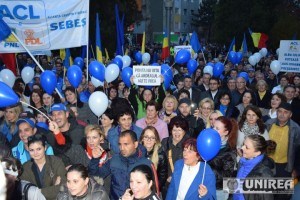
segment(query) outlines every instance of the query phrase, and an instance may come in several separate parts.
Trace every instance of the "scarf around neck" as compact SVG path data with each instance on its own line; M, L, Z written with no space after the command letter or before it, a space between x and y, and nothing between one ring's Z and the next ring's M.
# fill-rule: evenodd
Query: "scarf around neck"
M249 123L245 121L241 130L244 134L245 136L257 134L261 133L259 132L259 128L257 124L253 125L255 126L251 126L248 124Z

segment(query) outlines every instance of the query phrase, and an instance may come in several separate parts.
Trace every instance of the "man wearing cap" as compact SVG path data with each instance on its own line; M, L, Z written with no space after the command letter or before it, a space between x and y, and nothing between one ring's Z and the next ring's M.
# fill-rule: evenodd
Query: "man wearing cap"
M267 129L269 132L269 139L275 141L277 145L276 148L275 153L269 156L275 161L276 166L276 170L275 177L292 177L292 171L294 170L294 166L295 160L300 158L300 157L295 155L295 150L300 144L300 126L291 119L292 115L292 108L291 104L287 103L281 103L278 108L277 113L277 119L269 119L266 123Z
M33 135L36 134L37 130L35 126L35 122L28 118L20 118L16 123L16 124L18 127L19 136L21 140L18 144L18 145L12 148L12 152L13 156L19 160L22 164L30 160L31 158L28 149L28 138ZM54 155L52 147L49 145L47 145L46 154L49 155Z
M180 116L188 122L189 126L189 136L195 137L196 138L201 130L203 130L205 126L203 121L200 117L198 120L191 113L192 108L191 105L192 104L191 100L187 98L184 98L180 100L178 106L178 116Z
M65 105L61 103L57 104L53 104L51 108L49 114L52 115L52 118L54 120L49 122L49 130L52 131L58 144L65 144L65 140L64 135L67 135L71 139L73 144L80 144L82 139L84 136L84 127L78 124L75 119L71 121L72 120L68 120L69 114Z

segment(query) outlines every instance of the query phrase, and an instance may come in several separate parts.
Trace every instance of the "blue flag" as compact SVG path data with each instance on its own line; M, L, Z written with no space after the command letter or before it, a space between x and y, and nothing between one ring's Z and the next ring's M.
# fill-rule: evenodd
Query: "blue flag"
M192 34L190 41L191 46L195 53L198 53L201 49L201 45L198 39L197 33L194 31Z
M229 51L227 52L234 51L235 52L236 51L235 48L235 37L234 37L229 48Z
M123 50L125 42L124 35L124 14L121 21L120 20L119 16L119 12L117 4L115 6L116 27L117 31L117 43L116 54L118 55L122 55L123 57Z
M0 17L0 31L1 29L0 34L0 41L4 40L11 34L11 30L10 28L3 19L2 14Z

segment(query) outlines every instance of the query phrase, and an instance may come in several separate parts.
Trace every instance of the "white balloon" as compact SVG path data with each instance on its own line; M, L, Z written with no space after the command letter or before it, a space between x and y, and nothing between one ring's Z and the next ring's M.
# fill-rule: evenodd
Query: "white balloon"
M280 50L280 49L279 47L276 51L277 56L279 56Z
M271 71L275 74L277 75L280 71L281 69L281 63L277 60L273 60L270 65Z
M260 54L263 56L261 57L265 57L267 55L268 51L266 48L262 48L260 51Z
M4 69L0 72L0 76L2 80L2 82L6 83L6 84L12 88L15 82L15 80L16 78L14 74L11 70L7 69Z
M101 81L92 76L91 79L92 84L96 87L103 86L104 86L104 83Z
M213 75L213 67L209 65L208 65L204 67L203 72L203 73L207 73L211 75L212 77Z
M121 59L124 58L120 55L115 56L118 57Z
M259 52L256 52L256 54L255 52L253 56L256 58L256 63L258 63L262 57L262 56Z
M131 58L127 55L125 55L122 57L123 65L122 69L129 66L131 63Z
M104 113L108 106L108 100L107 96L103 92L97 91L95 92L93 92L89 98L89 99L88 103L90 108L94 114L98 117L99 117Z
M113 64L109 64L105 70L105 80L109 83L113 81L117 78L118 78L120 71L119 67L117 66L119 65Z
M148 64L150 60L150 54L148 53L144 53L142 56L142 60L144 64Z
M29 83L34 77L34 70L33 68L28 66L29 67L24 67L21 73L21 76L25 84Z
M255 56L253 55L248 58L248 62L253 66L255 66L257 62L257 60Z

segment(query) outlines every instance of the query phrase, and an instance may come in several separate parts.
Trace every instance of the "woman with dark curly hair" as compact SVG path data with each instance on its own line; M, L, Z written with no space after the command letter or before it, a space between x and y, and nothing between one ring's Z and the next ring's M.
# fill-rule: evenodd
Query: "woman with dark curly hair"
M183 153L182 155L183 150L183 146L182 145L185 140L189 138L188 134L189 128L188 122L183 118L180 116L175 116L175 117L171 119L169 126L169 133L172 133L171 134L168 138L164 138L162 141L162 148L168 158L168 177L165 189L169 186L168 185L171 181L171 177L174 170L174 165L176 161L183 158ZM163 193L167 191L165 190Z
M237 143L237 148L238 150L242 147L243 143L245 137L249 135L259 134L263 136L266 140L269 140L269 136L268 131L267 131L262 118L262 114L259 108L255 106L251 105L250 105L245 108L245 109L243 113L239 122L239 129Z

